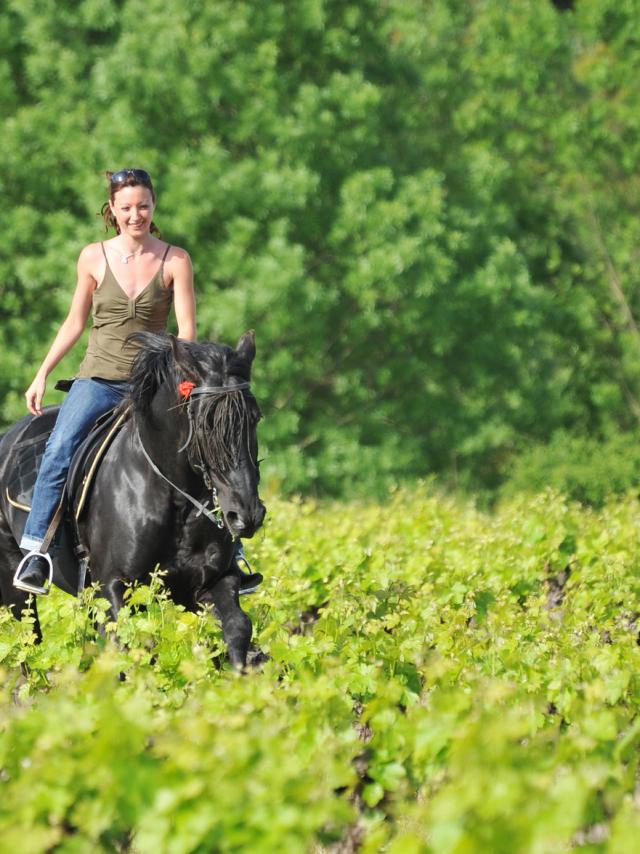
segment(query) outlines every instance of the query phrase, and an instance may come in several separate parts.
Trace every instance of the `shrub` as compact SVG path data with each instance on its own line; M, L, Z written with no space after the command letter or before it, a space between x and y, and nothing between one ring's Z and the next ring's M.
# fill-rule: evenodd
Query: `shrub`
M549 486L582 503L598 507L603 505L608 496L635 490L640 482L640 437L634 433L619 434L602 441L595 438L570 436L565 433L557 433L549 444L531 447L513 461L506 481L501 490L501 495L510 496L522 491L539 492Z

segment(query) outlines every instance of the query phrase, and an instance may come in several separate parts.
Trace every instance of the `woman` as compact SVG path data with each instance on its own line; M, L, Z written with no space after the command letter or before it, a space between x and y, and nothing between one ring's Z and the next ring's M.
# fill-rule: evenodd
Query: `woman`
M124 169L107 175L109 182L109 200L102 209L106 225L115 227L116 237L84 247L77 261L77 283L70 309L33 381L25 393L27 407L33 415L40 415L47 376L82 335L91 309L93 314L93 324L86 353L75 380L62 406L54 429L48 441L35 485L31 510L27 519L20 547L34 552L24 564L14 582L17 587L33 593L47 593L45 582L49 574L49 558L39 553L60 498L73 453L98 417L121 401L127 390L127 377L138 347L126 338L135 331L158 331L163 330L173 301L180 338L195 339L195 303L191 262L187 253L160 240L153 219L156 198L149 173L139 169Z
M20 548L29 552L14 580L15 587L37 594L48 593L46 581L49 576L50 556L40 552L59 501L73 454L98 417L119 403L127 392L127 378L139 346L128 339L136 331L163 331L173 303L180 339L195 339L196 333L192 264L187 252L160 239L153 220L156 198L149 173L140 169L124 169L107 175L109 182L109 198L102 211L107 227L115 227L116 236L103 242L90 244L83 248L77 261L77 283L70 309L33 381L25 393L27 407L33 415L40 415L47 376L82 335L91 310L93 319L87 351L48 440L35 485L31 510L27 519Z

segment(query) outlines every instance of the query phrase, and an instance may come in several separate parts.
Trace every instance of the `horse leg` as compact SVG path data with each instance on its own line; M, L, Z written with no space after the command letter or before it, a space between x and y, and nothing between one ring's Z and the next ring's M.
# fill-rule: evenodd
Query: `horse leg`
M21 620L24 609L30 604L34 619L33 630L36 637L36 643L40 643L42 639L42 634L38 616L35 596L24 591L19 590L13 586L13 578L15 571L23 556L14 539L5 520L0 517L0 604L9 608L16 619Z
M100 584L100 595L106 599L109 604L108 615L110 620L115 622L119 611L123 604L124 599L125 583L119 578L113 578L109 582ZM106 637L105 623L94 622L95 629L102 638ZM117 678L118 682L125 682L127 678L125 672L120 671ZM119 642L116 637L116 644L122 649L127 649L127 645ZM96 575L96 580L99 581L99 576L95 568L91 567Z
M247 654L252 634L252 622L239 605L239 597L240 579L235 575L226 575L221 579L210 589L204 592L198 599L198 603L212 609L221 624L224 638L228 651L229 659L233 667L237 670L242 670L246 667Z
M106 599L109 605L107 613L107 620L115 622L124 601L124 595L126 588L124 581L118 577L111 577L101 562L96 559L92 556L89 568L90 579L92 583L96 583L98 590L97 596ZM105 624L94 621L94 627L99 634L104 637L106 633Z
M116 622L118 613L122 606L124 601L124 593L126 589L125 583L119 578L114 578L101 585L101 594L109 603L109 609L108 613L111 621Z

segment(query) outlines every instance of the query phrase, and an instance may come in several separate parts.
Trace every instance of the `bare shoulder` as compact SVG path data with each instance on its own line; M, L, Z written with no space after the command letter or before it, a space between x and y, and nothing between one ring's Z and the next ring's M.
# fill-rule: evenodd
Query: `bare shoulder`
M88 265L90 268L94 266L95 262L103 258L102 242L97 242L85 245L80 252L78 259L78 265Z
M188 252L181 247L170 244L166 260L169 262L177 262L177 265L191 265L191 260Z
M187 289L192 289L193 285L193 270L191 260L188 252L180 247L171 245L166 260L166 268L168 275L167 285L171 283L177 288L187 287Z

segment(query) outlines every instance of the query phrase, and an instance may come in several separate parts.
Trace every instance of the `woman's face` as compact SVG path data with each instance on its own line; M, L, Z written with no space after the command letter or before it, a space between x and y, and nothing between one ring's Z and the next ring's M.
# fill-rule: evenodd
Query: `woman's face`
M118 225L121 233L139 239L149 232L155 206L151 191L147 187L140 185L123 187L115 192L114 199L110 202L110 207Z

